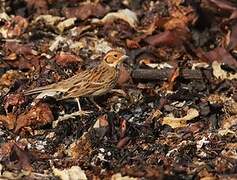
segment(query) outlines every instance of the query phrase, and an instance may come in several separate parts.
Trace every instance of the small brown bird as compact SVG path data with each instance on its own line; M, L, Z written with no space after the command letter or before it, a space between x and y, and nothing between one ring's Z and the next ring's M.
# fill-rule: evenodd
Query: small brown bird
M101 63L97 67L83 71L69 78L56 83L26 91L24 94L28 95L40 93L48 94L57 93L61 93L60 100L72 98L76 98L77 99L79 111L81 111L81 107L79 101L79 97L88 97L94 104L94 97L102 95L106 93L115 87L117 81L119 76L119 66L127 56L122 51L116 50L110 50L104 57Z

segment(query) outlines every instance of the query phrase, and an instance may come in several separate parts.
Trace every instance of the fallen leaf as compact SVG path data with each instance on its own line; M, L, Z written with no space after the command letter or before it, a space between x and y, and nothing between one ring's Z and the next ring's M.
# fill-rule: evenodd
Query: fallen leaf
M93 18L92 23L100 23L104 24L110 22L112 22L117 19L121 19L127 22L131 27L135 29L137 27L138 19L136 14L132 11L128 9L121 9L123 10L119 10L116 12L111 12L107 14L106 15L104 18L100 19L94 19Z
M173 47L181 46L189 37L188 32L185 31L181 29L174 29L176 30L161 32L161 33L149 36L148 37L144 39L147 43L153 46L159 46L163 45Z
M97 118L97 120L94 125L93 128L99 128L108 127L109 126L108 117L106 113L105 115L103 115Z
M54 38L56 39L52 41L51 44L49 48L50 51L52 52L56 51L59 47L61 43L66 43L67 41L67 39L66 38L61 36L61 35L58 36Z
M63 11L62 11L65 16L65 17L70 18L74 18L74 17L78 18L82 20L86 20L87 19L90 17L101 17L107 13L108 11L108 9L103 6L99 3L95 3L87 2L85 3L81 3L79 7L64 8Z
M4 74L1 76L0 81L0 86L9 87L14 84L15 81L20 79L24 78L23 72L22 74L20 71L10 70L8 71Z
M64 32L64 30L72 27L73 27L74 23L75 25L76 18L70 18L68 19L67 19L59 23L58 23L57 27L60 33L61 31L61 33Z
M6 114L8 115L0 115L0 122L3 122L6 127L10 130L14 129L16 121L16 116L14 114L10 113Z
M47 15L41 15L36 17L32 22L32 24L36 24L40 22L42 22L47 25L49 26L53 26L57 24L62 20L63 20L63 18L58 16L49 15L45 14Z
M230 67L234 67L237 68L237 62L232 56L225 48L221 47L218 47L208 52L204 52L202 49L198 48L196 51L198 57L205 60L209 63L211 63L215 61L218 61L220 63L224 63L230 66Z
M121 173L117 173L117 174L112 175L111 180L138 180L138 178L131 177L127 176L122 176Z
M221 155L229 159L233 159L237 160L237 154L236 149L237 151L237 143L227 143L225 146L224 150L221 151Z
M237 113L237 102L231 97L227 97L223 95L213 94L211 94L211 95L207 97L207 101L208 100L210 104L217 104L223 106L222 111L226 113L226 115L236 115Z
M216 61L215 60L212 64L213 71L213 75L218 79L224 80L225 79L230 79L228 80L237 79L237 73L233 74L229 73L225 71L221 68L221 64Z
M26 30L28 26L28 21L24 18L20 16L13 16L15 17L11 18L10 22L6 23L3 27L0 28L0 32L4 38L11 38L18 37L23 34Z
M10 153L14 153L16 156L16 158L18 162L23 170L30 171L30 172L33 171L33 167L31 165L30 160L29 153L27 152L16 144L14 144L12 148L12 152Z
M3 12L1 13L0 14L0 20L10 21L11 18L6 14L8 13Z
M67 151L68 156L73 157L71 158L76 159L85 160L92 152L92 143L90 138L90 134L89 132L85 132L80 138L80 139L75 142L72 143Z
M16 53L13 52L11 53L7 56L4 57L5 60L8 60L13 61L17 59L17 57Z
M209 3L208 5L212 7L213 7L213 5L217 7L220 12L220 10L225 11L232 12L236 10L236 6L232 3L228 1L224 0L206 0L202 3Z
M140 48L139 41L127 39L126 42L127 47L133 49Z
M74 37L78 37L85 31L86 31L91 28L91 25L80 25L82 26L77 26L71 29L70 30L70 34Z
M157 69L172 68L173 68L173 66L167 63L153 63L149 60L151 59L145 59L147 58L143 59L140 61L139 60L139 64L144 64L149 67L155 69L156 68Z
M23 56L32 55L36 55L39 53L35 50L34 50L32 45L30 44L21 44L17 42L7 42L4 44L4 48L8 51L6 52L12 53L16 53L18 55L25 55Z
M220 127L222 128L220 129L229 129L233 126L236 126L237 124L237 115L235 115L228 117L228 116L223 119L222 119Z
M0 157L1 161L2 159L7 157L10 156L11 150L12 152L12 147L14 146L15 142L12 140L9 141L1 144L0 149Z
M60 177L61 180L87 180L87 178L85 172L78 166L73 166L69 169L67 169L61 170L54 167L52 168L53 170L53 174L56 176Z
M47 0L26 0L26 5L29 12L30 13L34 14L36 12L37 15L41 14L45 14L46 13L48 9L48 5Z
M186 126L188 122L189 121L199 116L199 112L195 109L193 108L191 108L187 111L187 115L183 117L179 118L171 117L164 117L162 123L163 126L165 124L171 126L172 128L185 127L186 127Z
M9 107L13 107L12 110L13 113L14 111L14 107L21 107L19 106L26 102L24 95L20 93L16 93L14 94L8 94L4 99L4 108L7 113L9 112L8 109Z
M159 108L155 109L151 112L151 113L147 119L146 117L145 123L147 124L151 124L154 119L158 119L162 114L162 113Z
M227 42L227 46L228 50L232 50L235 49L236 51L237 47L237 23L235 24L231 27L231 32L227 34L228 38L225 38L230 40L228 41Z
M192 23L194 23L197 18L195 17L197 16L195 12L192 7L186 8L180 8L183 6L174 6L170 11L170 16L169 20L165 23L164 24L163 26L165 30L172 30L178 28L183 29L187 29L189 24Z
M71 63L75 63L82 62L82 59L78 56L74 55L70 53L65 52L61 52L55 56L54 59L55 60L57 64L64 66L65 66Z
M125 83L129 81L131 78L129 70L122 65L120 68L119 79L118 77L117 83L120 87L121 86Z
M15 130L13 131L17 132L22 128L27 126L31 126L38 127L44 125L53 121L54 119L54 117L52 112L50 109L48 104L44 103L40 103L34 106L28 111L22 114L21 114L17 117Z
M121 149L128 144L128 143L131 139L131 138L126 136L126 137L123 138L119 140L119 141L116 146L118 149Z

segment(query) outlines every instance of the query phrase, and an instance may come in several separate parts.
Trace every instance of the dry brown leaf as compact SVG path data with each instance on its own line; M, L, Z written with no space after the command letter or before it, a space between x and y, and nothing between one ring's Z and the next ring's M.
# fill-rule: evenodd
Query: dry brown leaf
M90 134L87 132L85 132L80 138L80 139L75 142L72 143L67 151L68 155L74 159L80 159L82 160L86 158L91 154L92 150L92 146L90 138Z
M6 142L2 144L1 143L0 150L0 159L2 159L10 155L10 154L12 150L12 148L15 142L13 140L9 140L11 141Z
M127 176L122 176L121 173L117 173L117 174L112 175L111 180L138 180L138 178L135 178Z
M190 22L194 22L196 18L196 15L193 9L191 8L180 8L180 5L178 9L178 7L173 8L170 13L170 20L169 20L163 25L166 31L167 30L172 30L178 28L183 29L187 29Z
M8 71L4 74L1 76L0 81L0 86L8 87L12 85L13 85L13 83L17 80L22 79L24 77L23 73L19 72L21 71L10 70Z
M237 79L237 73L233 74L231 74L225 71L221 68L221 64L216 61L215 60L212 64L213 71L213 75L218 79L224 80L225 79L234 80L232 79Z
M223 129L229 129L233 126L237 125L237 115L232 115L234 116L226 117L223 119L222 119L220 127Z
M12 18L9 23L7 23L1 28L0 29L0 35L1 33L4 38L11 38L18 37L23 34L26 30L28 26L28 21L24 18L20 16L16 16Z
M64 18L57 16L50 15L46 14L47 15L41 15L36 17L32 22L32 24L36 24L42 21L43 23L49 26L53 26L60 22L60 21L64 19Z
M13 52L3 58L6 60L8 60L12 61L13 59L13 61L17 59L17 57L16 53Z
M53 174L56 176L60 177L61 180L87 180L87 178L85 172L78 166L72 166L71 168L67 169L65 169L61 170L53 167L52 170L53 168Z
M154 119L158 119L162 114L162 113L158 107L157 109L153 109L150 115L149 116L145 121L146 124L151 124Z
M237 68L237 61L233 57L225 48L221 47L218 47L208 52L205 52L200 48L196 50L197 56L198 56L202 59L206 60L207 62L211 63L215 61L218 61L220 63L224 63L230 66L230 67L234 67Z
M83 25L75 27L70 30L70 34L75 37L79 37L84 31L86 31L91 28L91 25Z
M227 143L225 146L224 150L222 150L221 155L225 157L230 159L234 159L237 160L237 150L236 152L237 148L237 143Z
M61 31L61 33L64 32L65 29L69 29L69 28L73 27L74 24L76 20L76 18L70 18L68 19L67 19L59 23L58 23L57 27L60 33Z
M33 171L33 167L31 166L29 153L20 147L16 144L14 142L14 144L12 148L12 153L16 154L16 159L17 157L18 162L23 170L30 171L30 172Z
M236 115L237 113L237 102L231 97L227 97L223 95L213 94L209 96L208 95L207 99L210 103L211 104L218 104L223 106L223 112L224 112L228 115Z
M14 114L10 113L9 112L6 116L4 115L0 115L0 122L3 122L6 127L10 130L14 129L16 121L16 116Z
M55 60L57 64L64 66L65 66L71 63L75 63L82 62L82 59L79 57L70 53L65 52L61 52L55 56L54 59Z
M21 105L26 102L25 98L23 94L17 93L19 94L8 94L4 99L4 108L7 113L8 113L8 107L11 106L13 107L12 113L13 111L14 113L14 107L19 107Z
M126 42L127 47L133 49L140 48L139 41L138 41L127 39Z
M138 19L136 13L135 13L132 11L128 9L121 9L123 10L119 10L116 12L111 12L107 14L104 18L100 19L94 19L93 18L92 23L100 23L104 24L107 23L112 22L117 19L121 19L127 22L131 27L135 29L137 27Z
M32 55L37 55L38 53L38 52L34 50L31 44L22 44L15 42L7 42L4 44L4 48L8 51L6 52L12 53L16 53L18 55L25 55L23 56Z
M105 115L99 116L97 119L97 120L94 125L93 128L94 128L108 127L109 126L108 117L106 113Z
M187 111L187 115L183 117L179 118L171 117L164 117L162 123L163 126L165 124L171 126L172 128L185 127L186 127L186 126L188 122L189 121L199 116L199 112L195 109L193 108L191 108Z
M231 32L229 33L227 33L226 38L226 47L227 45L228 50L232 50L233 49L237 50L237 24L234 24L231 28Z
M107 13L108 11L108 9L103 6L99 3L95 3L87 2L89 3L84 3L79 6L80 7L65 8L63 9L63 13L67 18L71 18L75 17L81 19L81 20L85 20L92 16L95 17L101 17Z
M131 78L130 74L127 68L126 68L122 65L120 68L120 72L119 77L117 81L117 83L120 87L121 86L125 83L129 81Z
M189 34L186 30L180 29L174 29L176 30L161 32L161 33L149 36L148 37L144 39L147 43L153 46L159 46L163 45L172 47L176 47L180 46L189 38Z
M53 121L54 119L54 117L52 112L50 109L48 104L44 103L40 103L35 106L32 107L29 111L19 115L17 118L16 125L16 127L14 131L17 132L22 128L27 126L31 126L38 127L44 125Z
M126 136L126 137L123 138L119 140L119 141L116 146L119 150L120 149L124 148L124 146L126 146L129 142L131 139L131 138Z
M27 8L29 12L35 12L36 10L36 14L44 14L46 13L48 9L48 5L47 0L26 0L26 2Z
M232 3L226 0L206 0L202 2L209 5L208 6L212 7L216 6L218 11L223 11L232 12L236 10L237 9L235 5Z
M10 21L11 18L9 17L7 13L3 12L1 13L0 14L0 20Z

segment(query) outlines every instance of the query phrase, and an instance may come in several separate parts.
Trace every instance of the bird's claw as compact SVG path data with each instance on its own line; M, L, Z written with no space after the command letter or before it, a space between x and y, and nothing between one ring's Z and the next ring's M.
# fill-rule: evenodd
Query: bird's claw
M92 111L84 111L80 110L82 111L78 111L71 114L71 116L75 116L73 117L77 116L81 116L80 117L84 116L88 116L92 113L94 112Z

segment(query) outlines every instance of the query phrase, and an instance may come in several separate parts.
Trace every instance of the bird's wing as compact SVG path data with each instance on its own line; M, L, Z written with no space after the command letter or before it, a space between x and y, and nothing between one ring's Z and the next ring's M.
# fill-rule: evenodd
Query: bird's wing
M103 94L114 87L115 83L114 84L115 78L114 79L116 71L112 71L108 73L107 73L100 69L97 69L92 73L96 75L95 76L91 76L91 75L83 79L82 81L74 82L76 85L71 87L63 96L62 99L73 98L79 97L98 96Z
M25 95L29 95L36 94L44 92L62 92L64 93L68 91L68 89L76 85L74 84L80 82L80 80L85 79L87 79L88 73L87 71L84 71L71 77L67 79L61 81L57 83L52 84L45 86L40 87L30 90L24 92Z

